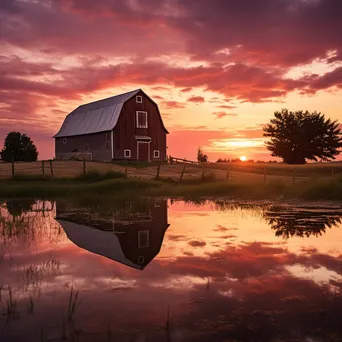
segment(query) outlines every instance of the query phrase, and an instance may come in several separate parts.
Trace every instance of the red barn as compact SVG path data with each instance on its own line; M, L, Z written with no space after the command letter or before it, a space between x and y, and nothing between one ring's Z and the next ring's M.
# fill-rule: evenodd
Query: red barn
M166 136L168 132L164 125L158 106L146 93L140 89L98 101L82 105L77 108L66 117L60 130L55 136L55 150L56 160L73 158L103 161L119 160L142 161L166 161L167 155Z

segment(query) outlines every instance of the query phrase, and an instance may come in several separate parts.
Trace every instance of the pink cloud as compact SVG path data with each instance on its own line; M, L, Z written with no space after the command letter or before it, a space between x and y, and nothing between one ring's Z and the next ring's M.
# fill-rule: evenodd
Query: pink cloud
M194 89L190 87L186 87L188 88L184 88L180 91L183 93L186 93L191 91Z
M204 103L205 101L204 97L200 96L193 96L187 99L188 102L199 103Z
M237 116L237 114L222 112L222 111L220 112L213 112L212 114L216 116L216 119L220 119L224 117L231 116Z
M216 108L229 109L233 109L238 108L236 106L228 105L220 105L215 107L218 107Z
M170 100L172 101L164 101L162 102L162 106L163 106L168 109L179 109L184 108L187 106L184 103L176 101Z

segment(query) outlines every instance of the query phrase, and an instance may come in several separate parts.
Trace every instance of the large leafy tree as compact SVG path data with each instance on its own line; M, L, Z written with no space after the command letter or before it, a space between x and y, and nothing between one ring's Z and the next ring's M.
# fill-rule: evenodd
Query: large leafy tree
M342 134L337 121L326 119L324 115L318 112L298 111L294 112L284 109L279 112L274 112L274 117L264 128L264 136L270 138L266 142L267 149L272 152L272 156L281 157L285 163L292 164L303 164L308 160L329 160L334 159L340 152L339 150L342 146Z
M10 132L5 139L4 146L0 154L3 161L9 162L13 160L16 161L36 161L38 157L38 152L36 147L30 137L29 138L26 134L22 134L18 132Z

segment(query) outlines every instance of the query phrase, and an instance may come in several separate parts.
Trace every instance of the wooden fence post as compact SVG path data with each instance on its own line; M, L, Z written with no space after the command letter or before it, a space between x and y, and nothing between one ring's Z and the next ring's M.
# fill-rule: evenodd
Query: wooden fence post
M161 163L159 163L157 167L157 173L155 178L158 179L160 178L160 173Z
M263 179L264 183L266 182L267 170L265 166L264 171L264 181Z
M84 158L83 163L83 174L85 177L86 173L86 161Z
M42 174L44 177L45 173L44 160L42 160Z
M12 155L12 179L14 177L15 173L14 161L14 157Z
M186 167L186 166L185 164L181 173L180 180L178 181L182 181L185 171Z
M204 165L202 165L202 180L204 180L205 176Z
M52 178L54 175L53 169L52 160L49 160L50 168L50 172Z

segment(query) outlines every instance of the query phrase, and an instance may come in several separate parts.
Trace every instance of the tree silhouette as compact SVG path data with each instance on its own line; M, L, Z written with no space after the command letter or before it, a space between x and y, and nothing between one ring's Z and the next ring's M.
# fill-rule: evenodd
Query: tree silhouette
M38 157L38 154L36 146L33 143L30 137L29 138L26 134L22 134L18 132L10 132L5 139L4 147L0 153L2 160L9 162L13 160L16 161L36 161Z
M266 143L267 149L271 151L273 156L279 157L283 158L284 162L290 164L303 164L308 160L325 160L334 159L340 152L338 149L342 147L342 134L337 121L326 120L324 115L318 112L298 111L294 112L283 109L282 111L274 113L274 117L264 129L264 136L270 138Z
M325 211L311 210L307 208L289 208L287 207L281 208L274 206L264 212L263 216L274 231L276 236L287 239L291 237L301 237L320 236L325 233L327 228L331 228L340 224L342 215L339 211L335 212L333 211L329 212Z
M15 200L10 200L6 202L6 207L8 211L8 213L14 217L20 216L26 211L30 211L35 203L35 200L31 199L13 199Z
M200 162L208 162L208 156L206 154L205 155L203 151L199 146L197 153L197 161Z

